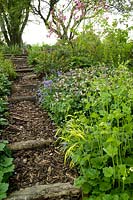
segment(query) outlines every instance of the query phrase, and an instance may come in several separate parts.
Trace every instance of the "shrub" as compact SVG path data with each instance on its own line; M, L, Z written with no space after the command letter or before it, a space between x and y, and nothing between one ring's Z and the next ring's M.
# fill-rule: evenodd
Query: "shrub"
M102 59L103 53L101 46L101 42L99 37L95 33L93 30L86 30L83 32L81 32L73 42L73 52L74 50L72 57L71 66L78 67L87 67L99 65Z
M103 62L108 65L118 67L119 64L122 63L127 63L125 62L129 61L129 66L131 67L133 61L132 56L133 46L133 42L130 41L128 35L128 31L119 29L111 29L107 34L104 40L103 41Z
M68 66L68 62L71 52L67 45L60 45L50 46L46 45L41 47L37 46L34 46L30 49L29 50L28 63L33 66L36 73L40 75L41 74L47 75L47 74L55 72L59 70L65 71L66 70Z
M13 79L16 78L16 73L13 67L13 65L11 61L4 58L4 57L0 52L0 74L5 74L9 79Z

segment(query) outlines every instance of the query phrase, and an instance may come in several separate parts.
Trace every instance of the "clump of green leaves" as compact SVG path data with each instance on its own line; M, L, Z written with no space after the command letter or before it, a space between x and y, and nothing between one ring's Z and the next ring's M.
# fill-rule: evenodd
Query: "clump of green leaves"
M5 74L9 79L13 79L16 78L16 73L14 67L13 69L13 65L11 61L4 58L4 57L0 52L0 74Z
M89 67L99 65L100 62L102 62L103 53L101 40L97 34L95 34L94 30L91 29L91 30L86 29L78 35L76 39L74 40L72 44L73 44L73 55L71 56L70 65L72 68L83 67Z
M107 65L111 65L118 68L119 64L128 62L129 67L132 68L133 66L132 64L133 60L132 55L133 47L133 43L130 39L129 37L128 30L124 30L117 28L117 24L115 21L112 26L112 27L109 28L109 26L105 32L104 39L102 43L103 55L103 62Z
M8 143L5 141L1 142L0 143L0 200L1 200L5 198L6 198L6 193L8 189L9 185L7 182L8 182L8 179L11 174L14 170L14 165L12 164L13 158L11 158L11 154L9 150L6 145Z
M2 133L2 131L5 126L8 125L8 120L7 122L6 115L8 110L7 95L11 94L10 93L11 86L11 82L8 80L16 77L16 74L11 63L7 60L5 60L3 56L0 53L0 136ZM8 189L9 184L8 183L8 179L11 174L11 172L13 172L14 167L12 162L13 160L11 157L10 151L8 149L6 145L7 143L7 141L0 141L0 200L6 198L6 193Z
M71 166L76 165L79 170L80 176L76 179L75 183L77 186L82 188L85 200L105 200L103 199L112 200L116 199L119 200L130 200L132 196L133 174L133 160L132 155L133 127L133 77L131 72L124 66L120 65L118 69L112 70L110 74L104 73L99 73L99 77L94 76L90 82L89 87L86 87L87 97L83 101L83 106L81 110L70 117L63 128L58 131L61 132L61 138L65 143L64 147L66 151L65 160L71 157Z
M8 45L3 44L1 45L0 46L0 51L4 54L18 55L21 55L23 52L23 48L18 46L19 45L6 46Z

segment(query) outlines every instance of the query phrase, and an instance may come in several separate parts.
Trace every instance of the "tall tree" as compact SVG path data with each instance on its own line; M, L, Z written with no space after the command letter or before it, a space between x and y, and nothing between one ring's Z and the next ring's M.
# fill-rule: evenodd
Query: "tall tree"
M21 46L23 41L22 40L22 36L23 32L28 20L30 10L31 2L33 0L21 0L23 1L17 0L1 0L0 3L0 27L6 43L7 43L8 46L17 45Z

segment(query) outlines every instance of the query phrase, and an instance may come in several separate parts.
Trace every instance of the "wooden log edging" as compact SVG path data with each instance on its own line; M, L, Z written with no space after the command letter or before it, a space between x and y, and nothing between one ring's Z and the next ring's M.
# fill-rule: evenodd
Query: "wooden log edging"
M8 146L10 149L10 150L14 151L25 150L39 148L48 146L52 144L53 142L54 144L54 141L50 139L46 140L45 140L41 138L42 139L32 140L24 141L12 143L13 144L8 144Z
M38 185L23 189L22 189L18 191L14 192L11 194L9 196L6 200L38 200L53 199L57 199L57 200L61 198L62 196L62 199L65 199L65 197L72 199L72 197L76 197L76 200L79 200L81 195L81 191L69 183L56 183L54 184L42 185Z

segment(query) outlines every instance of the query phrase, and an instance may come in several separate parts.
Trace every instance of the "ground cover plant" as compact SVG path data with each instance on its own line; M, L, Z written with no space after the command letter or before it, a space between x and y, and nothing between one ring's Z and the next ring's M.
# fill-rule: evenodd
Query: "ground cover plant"
M63 128L59 129L58 133L63 142L63 148L65 149L66 153L65 159L69 158L71 161L71 166L76 166L79 170L80 176L74 181L77 186L82 188L84 199L89 200L107 200L105 199L113 200L115 199L120 200L131 199L132 195L133 166L132 153L133 121L133 88L132 90L133 80L132 76L127 67L120 65L118 69L109 69L106 67L73 70L57 77L52 80L44 80L44 87L41 92L42 96L41 97L43 107L47 108L51 114L52 118Z
M8 108L7 95L11 94L10 93L11 85L11 81L8 80L16 77L16 74L11 63L7 60L5 60L1 53L0 55L0 135L2 134L2 130L7 124L8 126L8 122L6 117L8 113ZM8 141L0 141L0 198L1 200L5 198L6 197L6 193L8 189L9 185L8 183L8 179L11 174L11 172L13 172L14 167L12 162L13 160L11 156L11 153L7 147L7 145Z
M55 74L49 77L49 79L44 79L42 86L40 89L39 94L40 100L43 107L48 110L51 117L57 124L61 124L61 123L65 122L65 116L70 115L79 110L82 110L83 105L82 104L82 99L87 95L86 93L86 89L89 85L89 84L88 80L95 76L99 73L97 69L98 68L94 68L90 67L92 68L86 68L82 69L78 68L74 70L69 70L68 72L64 73L58 71L56 75ZM106 70L105 66L104 68L99 68L102 70Z

